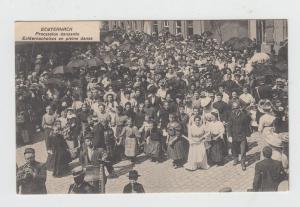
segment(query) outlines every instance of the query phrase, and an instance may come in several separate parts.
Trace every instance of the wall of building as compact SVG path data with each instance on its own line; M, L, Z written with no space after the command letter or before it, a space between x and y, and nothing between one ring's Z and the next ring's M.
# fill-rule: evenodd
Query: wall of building
M270 53L272 48L274 49L277 54L280 47L281 42L287 39L288 35L288 27L287 20L192 20L193 30L193 34L200 34L205 31L209 31L213 33L213 37L219 41L226 41L233 37L240 37L238 38L248 37L253 40L256 39L261 47L262 52ZM112 20L114 21L106 21L108 30L113 30L115 26L120 27L129 30L136 30L143 31L150 34L154 31L154 21L157 25L158 32L162 31L165 27L164 20L146 20L148 21L138 20L128 21L126 20L118 21ZM188 20L180 20L181 24L181 32L185 38L188 36ZM169 32L176 35L176 20L167 20L168 24Z
M233 37L237 37L241 38L249 36L248 31L248 20L208 20L210 21L205 21L205 30L213 33L213 38L217 39L219 41L226 41Z

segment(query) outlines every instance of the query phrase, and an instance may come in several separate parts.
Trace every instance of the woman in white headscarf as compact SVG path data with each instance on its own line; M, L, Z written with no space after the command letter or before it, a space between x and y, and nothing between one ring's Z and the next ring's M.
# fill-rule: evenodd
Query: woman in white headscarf
M205 142L209 137L209 133L206 132L201 124L201 117L199 116L195 116L193 125L189 126L189 135L188 139L190 144L188 156L188 160L186 164L184 166L186 170L196 170L200 168L204 169L208 169L209 167L208 163L207 162L207 156L206 151Z

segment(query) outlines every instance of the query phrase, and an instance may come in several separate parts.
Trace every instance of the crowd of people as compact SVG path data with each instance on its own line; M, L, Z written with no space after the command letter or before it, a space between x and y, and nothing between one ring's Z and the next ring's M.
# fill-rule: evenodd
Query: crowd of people
M232 156L234 165L240 164L243 171L247 168L247 154L248 147L247 138L256 131L267 148L264 153L268 157L281 163L285 172L288 172L288 116L287 79L280 77L273 67L278 59L275 55L260 53L254 43L241 50L237 50L212 38L208 32L185 39L180 35L172 35L167 32L149 35L142 32L117 29L110 33L99 43L61 45L49 48L43 44L17 50L16 61L16 107L17 145L32 144L35 134L43 134L48 155L47 170L52 170L55 177L63 176L68 169L68 163L78 157L82 167L104 163L108 178L117 176L112 165L126 158L134 165L138 155L144 153L153 162L158 164L171 158L174 169L183 167L187 170L208 169L213 165L223 166L227 156ZM26 174L21 166L19 185L25 182ZM256 74L256 71L271 70L277 75ZM27 150L26 155L33 151Z

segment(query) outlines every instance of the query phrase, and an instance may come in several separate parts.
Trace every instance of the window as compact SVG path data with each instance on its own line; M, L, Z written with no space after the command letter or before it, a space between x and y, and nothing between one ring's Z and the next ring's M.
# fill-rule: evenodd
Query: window
M125 29L125 26L123 20L120 24L121 28L124 29Z
M116 29L117 27L117 21L114 21L113 24L113 28Z
M178 34L182 32L181 25L181 21L176 21L176 31L175 29L176 34Z
M158 21L153 21L153 33L154 31L157 35L158 31Z
M265 20L258 20L257 27L257 42L260 44L266 41L266 31L265 31L266 29Z
M102 28L101 29L105 31L108 31L109 29L109 21L102 21Z
M137 21L134 21L134 30L137 30L138 29L137 25Z
M130 30L132 30L133 26L132 25L132 21L126 21L127 28L125 29Z
M194 34L193 27L193 21L187 21L187 34L188 36L192 36Z
M163 25L165 30L168 31L169 29L169 21L164 21L164 24Z

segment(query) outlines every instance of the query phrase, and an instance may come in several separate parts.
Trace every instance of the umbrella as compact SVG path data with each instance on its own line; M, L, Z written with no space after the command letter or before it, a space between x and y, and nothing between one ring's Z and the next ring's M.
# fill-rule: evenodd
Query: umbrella
M270 56L268 54L264 53L255 53L248 62L253 63L262 63L267 62L270 58Z
M71 68L76 68L85 67L87 65L86 61L79 59L74 59L76 60L72 60L66 65Z
M284 61L279 61L281 62L277 62L275 65L275 66L279 71L286 72L288 71L288 64Z
M253 70L251 71L251 75L252 74L257 77L262 76L276 76L278 75L276 71L272 70L272 69L271 65L261 64L256 64L254 65L253 66Z
M94 67L96 67L102 65L103 63L99 58L95 57L90 59L85 59L86 63L89 68Z
M213 33L209 31L206 31L204 32L200 35L210 37L212 34L213 36Z
M251 39L246 37L242 38L232 37L234 38L231 38L225 42L226 47L227 46L230 46L232 49L237 50L243 50L251 46L252 45L252 41Z
M59 74L72 73L72 69L66 66L59 66L55 67L52 71L53 74Z
M51 85L61 87L66 86L66 84L63 80L56 78L51 78L47 80L46 80L44 84L47 85Z

